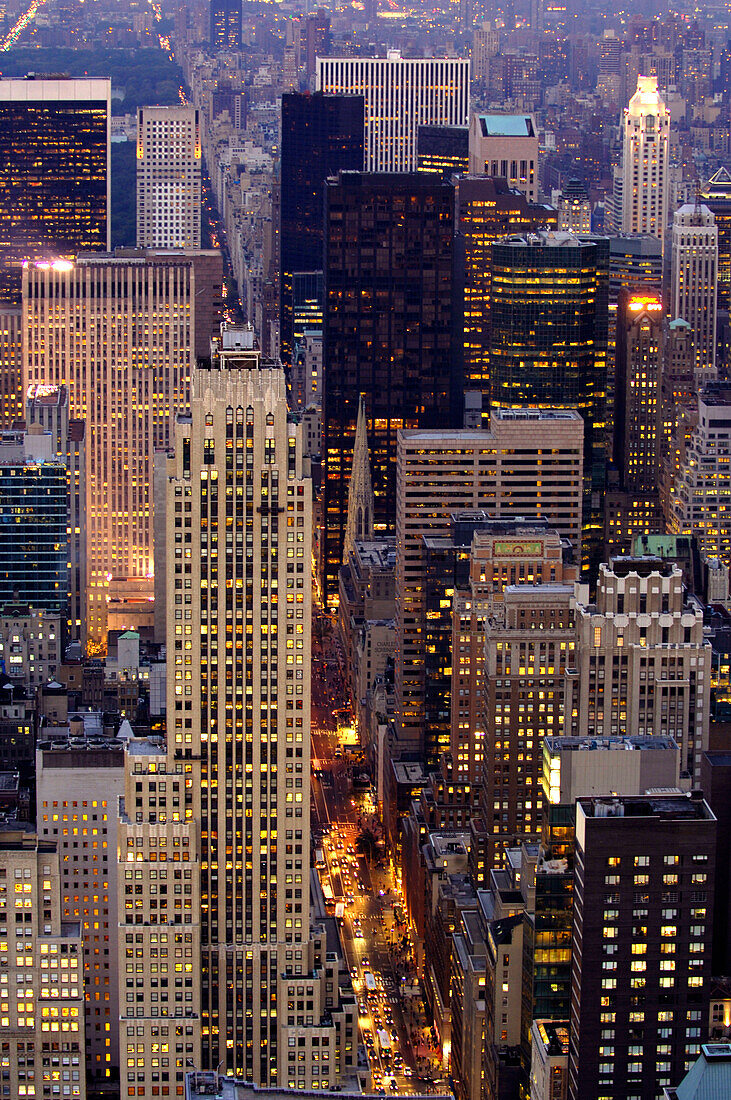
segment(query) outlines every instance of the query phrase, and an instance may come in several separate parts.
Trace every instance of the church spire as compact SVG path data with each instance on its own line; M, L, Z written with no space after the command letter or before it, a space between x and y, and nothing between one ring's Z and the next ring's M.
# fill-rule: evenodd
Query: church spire
M360 399L353 454L353 462L348 494L348 508L342 560L347 561L356 539L372 539L373 532L374 503L367 432L367 421L364 395L360 394Z

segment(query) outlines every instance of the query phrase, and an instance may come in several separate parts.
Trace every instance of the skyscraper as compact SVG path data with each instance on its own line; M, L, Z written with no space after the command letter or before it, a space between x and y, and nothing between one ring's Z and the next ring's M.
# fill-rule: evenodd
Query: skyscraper
M714 216L706 205L684 205L674 212L672 230L671 315L673 319L681 318L691 325L696 357L696 370L699 382L715 378L718 257L718 233Z
M326 93L364 96L365 105L365 150L364 171L369 172L414 172L418 165L417 144L418 130L421 125L467 126L469 121L469 61L451 58L404 59L398 50L388 50L386 58L317 58L317 89Z
M28 434L21 430L3 433L0 439L0 523L3 527L0 542L0 604L23 603L37 609L54 610L66 613L68 576L68 503L66 466L56 455L50 435L37 428Z
M614 426L614 459L619 469L622 488L630 493L649 495L657 492L662 429L661 390L665 334L661 297L652 291L632 293L624 289L620 293L617 316L616 361Z
M151 578L153 572L152 493L153 451L169 447L175 414L186 407L192 357L207 350L211 332L219 321L221 274L221 257L219 252L140 253L86 256L77 263L28 264L23 278L24 385L67 384L71 415L86 421L87 495L88 639L97 647L105 642L107 597L110 579Z
M452 514L469 509L480 509L501 518L543 518L571 542L577 557L581 541L581 514L583 451L583 425L580 415L574 411L495 410L488 430L458 430L402 431L399 435L398 458L396 532L398 550L396 580L396 650L395 679L398 734L401 747L423 752L432 767L438 763L438 748L430 742L430 731L425 729L425 638L426 632L425 539L449 535Z
M322 273L324 261L324 196L326 179L341 170L361 171L363 167L364 102L362 96L288 93L282 96L281 201L280 226L280 355L285 366L291 365L294 346L294 318L297 275L304 279L307 272L313 291L311 297L317 297L317 278L319 274L320 299L317 303L321 312Z
M185 106L139 108L137 123L137 246L147 248L199 248L201 240L201 146L199 112L197 108Z
M3 918L14 920L7 929L3 920L3 943L10 933L14 949L0 953L0 984L6 996L13 990L13 1001L5 1000L2 1019L5 1065L3 1070L9 1096L44 1098L56 1096L61 1100L86 1100L84 1021L83 948L79 922L64 921L61 910L61 887L57 847L52 841L39 837L28 823L9 820L0 824L0 893Z
M591 202L583 184L579 179L571 178L563 189L558 200L558 227L560 231L588 234L591 230Z
M436 125L425 125L418 128L417 143L418 172L438 172L444 180L449 180L454 173L466 174L469 168L469 129L465 127L451 127Z
M347 512L347 497L360 395L365 393L375 501L374 529L379 533L393 527L396 511L396 450L398 430L462 424L463 390L459 357L455 354L454 263L454 189L432 174L379 174L343 173L326 185L326 233L323 427L324 463L324 544L322 560L323 588L329 600L337 594Z
M639 76L637 89L624 112L622 209L622 230L624 234L647 234L664 241L666 235L669 210L669 147L670 113L658 90L658 81L656 76Z
M68 638L80 641L85 647L87 622L86 603L88 582L87 567L86 432L84 420L70 418L68 388L62 385L31 385L26 395L25 418L28 429L37 424L52 436L51 452L66 466L68 507L68 574L67 583L68 597L67 616Z
M210 0L210 44L216 49L240 49L242 42L242 11L241 0Z
M607 326L608 240L600 238L584 239L568 234L539 233L505 240L492 246L489 369L492 407L579 408L586 422L585 459L587 479L595 473L601 478L608 459L607 396Z
M718 308L724 310L731 309L731 173L725 168L720 168L700 191L700 200L713 213L718 233Z
M0 80L0 299L20 301L21 265L27 259L74 257L81 252L104 251L110 247L110 190L109 167L111 85L108 79L30 78Z
M579 799L576 805L571 1011L568 1097L572 1100L653 1100L661 1088L681 1079L697 1055L707 1019L706 984L710 978L713 917L713 871L717 821L700 793L659 796Z
M505 179L510 187L520 190L531 203L538 200L538 132L533 115L502 115L477 113L472 116L469 139L469 155L470 173L477 175L484 174Z
M190 761L194 779L191 811L200 835L200 1011L203 1069L222 1065L250 1081L296 1088L298 1062L306 1062L308 1087L316 1062L319 1087L326 1088L355 1067L354 1043L345 1041L345 1026L355 1026L355 1004L343 1008L335 991L325 1007L325 980L333 981L332 964L326 965L324 932L310 928L310 673L312 494L310 479L303 477L301 436L288 419L285 377L280 365L262 362L253 348L253 331L224 329L208 360L201 361L192 378L190 415L178 419L174 456L167 469L168 713L168 760ZM306 1042L307 1054L289 1039L297 1035Z
M487 424L489 420L490 378L489 362L490 342L492 245L502 237L556 227L556 212L552 207L530 203L522 192L509 186L505 180L488 176L465 176L455 182L458 216L458 262L464 271L463 326L465 390L481 393L482 420Z

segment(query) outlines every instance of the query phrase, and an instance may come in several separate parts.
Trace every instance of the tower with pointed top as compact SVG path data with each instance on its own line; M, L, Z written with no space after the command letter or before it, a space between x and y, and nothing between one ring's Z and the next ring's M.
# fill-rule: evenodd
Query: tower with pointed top
M664 241L667 229L669 185L668 181L670 113L658 89L656 76L639 76L637 89L624 113L622 212L622 228L625 235L646 234Z
M365 395L361 393L360 398L353 454L353 461L348 492L348 507L342 559L346 561L357 539L372 539L374 529L374 498L370 465L370 457L367 433L367 418L365 402Z

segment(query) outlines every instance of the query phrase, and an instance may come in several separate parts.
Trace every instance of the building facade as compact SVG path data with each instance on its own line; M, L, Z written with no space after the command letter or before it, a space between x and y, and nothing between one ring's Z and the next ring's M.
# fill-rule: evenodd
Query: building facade
M28 78L0 80L0 131L3 136L0 215L0 299L20 302L22 261L27 260L70 258L82 252L106 251L110 246L110 141L111 87L109 79L61 78Z
M25 338L24 385L67 385L71 416L86 421L87 559L88 580L87 627L89 641L96 646L103 645L106 628L106 597L111 578L150 578L153 573L152 491L154 451L169 447L175 415L187 406L189 381L194 356L208 352L210 335L218 321L222 273L220 253L216 252L140 253L86 257L75 264L29 265L24 269L23 322Z
M504 115L475 113L471 118L469 141L469 171L475 175L487 175L506 180L509 187L521 191L529 202L537 203L539 190L538 163L538 131L533 115Z
M614 460L619 469L621 485L629 493L648 496L657 493L662 433L662 415L661 396L665 341L665 325L661 297L651 290L632 292L621 290L619 298L617 317L614 430Z
M186 249L199 249L201 242L201 143L199 110L190 106L140 107L137 119L137 248Z
M657 76L639 76L636 91L624 111L623 138L622 229L625 235L646 234L664 241L667 233L669 212L669 155L670 113L658 89Z
M462 425L463 400L461 364L455 350L457 330L454 279L454 190L434 175L416 172L408 174L379 174L343 173L326 185L325 312L323 382L324 545L320 548L323 590L329 602L336 600L347 517L347 497L361 393L365 398L375 506L374 523L376 534L392 530L396 512L396 455L399 430Z
M659 1088L681 1080L699 1053L701 1036L705 1033L713 921L713 867L716 839L716 820L701 795L579 799L576 807L574 919L569 1055L569 1100L627 1100L631 1096L654 1100Z
M292 92L282 95L281 201L280 212L280 355L285 366L291 364L294 351L296 279L302 273L322 272L324 264L324 227L323 212L325 180L341 171L362 171L364 160L364 100L362 95L301 94ZM317 300L321 325L322 311L322 279L310 297Z
M685 204L675 211L672 226L671 317L683 319L691 325L695 354L695 367L700 382L715 377L717 339L716 334L718 264L718 231L714 216L707 206Z
M425 690L424 667L424 642L426 619L424 537L448 536L452 513L475 508L501 518L543 518L569 540L578 556L581 539L581 513L583 454L583 422L576 411L498 410L492 416L490 430L432 431L405 431L400 434L398 451L396 531L397 545L396 588L396 655L395 674L397 717L401 744L423 750ZM541 495L536 495L536 483L541 484Z
M9 1097L34 1097L38 1100L86 1100L84 1021L83 951L79 922L64 921L61 912L61 888L58 853L54 842L39 838L28 824L9 820L0 825L0 911L3 942L10 934L13 947L0 952L0 982L6 999L12 990L13 1001L3 999L0 1014L5 1059L3 1085L7 1084Z
M417 141L419 127L423 125L465 127L469 121L470 61L452 58L404 59L398 50L388 50L386 58L317 58L317 90L325 93L363 96L365 104L365 144L363 169L367 172L415 172L418 166Z
M55 841L61 862L60 899L63 920L79 923L83 943L84 983L86 1006L86 1040L87 1076L90 1084L101 1085L117 1079L120 1067L117 908L117 801L124 792L123 741L111 740L104 745L51 746L51 742L40 743L36 755L36 786L38 833L46 841Z

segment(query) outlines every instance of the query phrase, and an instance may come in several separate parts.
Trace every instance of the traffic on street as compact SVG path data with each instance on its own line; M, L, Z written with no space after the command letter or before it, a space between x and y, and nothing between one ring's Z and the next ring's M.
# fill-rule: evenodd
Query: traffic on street
M381 827L372 790L353 791L353 771L364 764L360 747L346 745L339 730L350 720L345 711L347 697L342 683L342 646L325 615L320 616L313 643L312 700L312 811L313 861L318 872L327 912L337 918L343 950L358 1002L360 1037L370 1068L372 1089L381 1094L419 1094L444 1091L443 1071L424 1014L403 903L386 862Z

